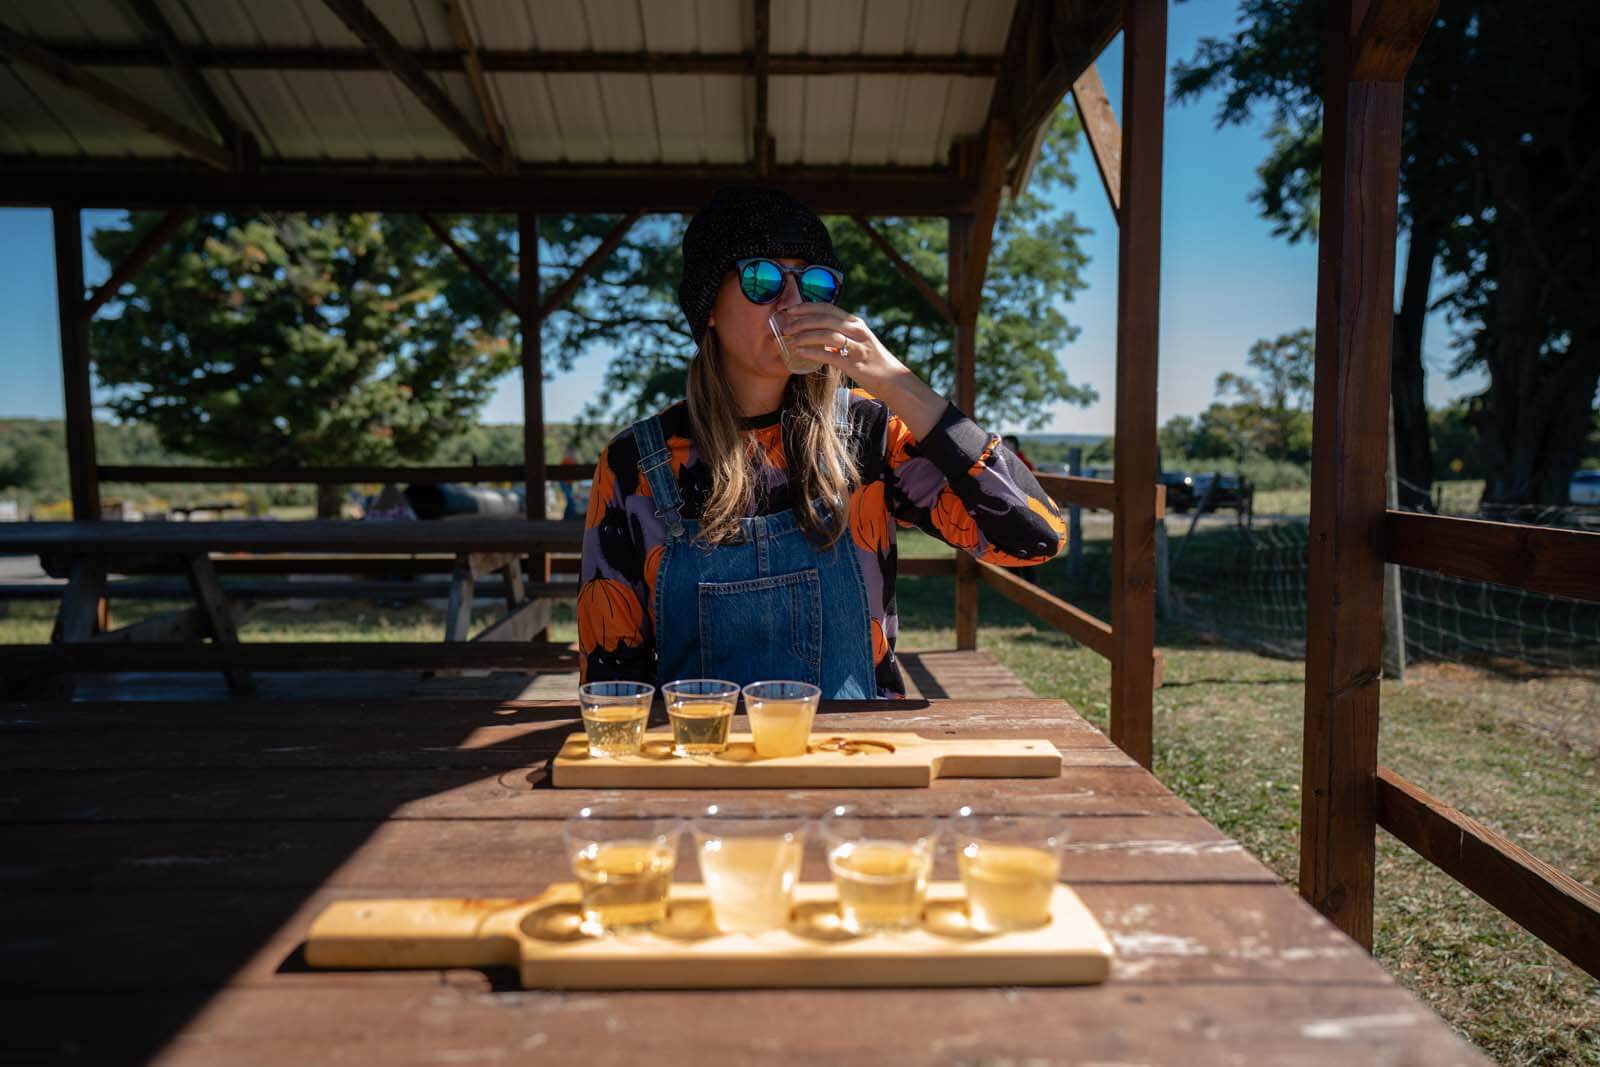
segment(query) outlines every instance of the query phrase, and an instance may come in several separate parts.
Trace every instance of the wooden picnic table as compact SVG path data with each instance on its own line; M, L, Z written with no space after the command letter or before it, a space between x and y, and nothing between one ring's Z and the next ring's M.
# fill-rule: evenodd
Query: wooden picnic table
M581 521L465 518L456 521L354 522L335 520L189 523L98 521L0 524L0 554L37 553L46 572L66 579L53 645L0 647L0 695L7 691L6 674L50 676L55 696L70 697L73 671L216 669L225 672L231 691L244 694L252 689L251 670L318 669L307 664L330 663L333 669L357 665L400 670L451 668L566 670L576 665L572 652L531 640L547 630L555 598L573 595L576 588L538 581L531 594L523 572L523 556L553 548L573 548L581 544ZM368 560L375 554L454 553L445 617L444 647L413 643L346 644L331 660L326 651L286 643L239 644L237 611L219 577L213 553L299 553L348 554ZM183 573L195 606L118 629L110 627L108 575L126 570L148 570L154 565ZM478 581L493 575L503 579L508 614L474 637L470 634Z
M1259 1062L1440 1064L1486 1062L1270 872L1058 700L824 704L820 728L914 729L930 736L1048 737L1065 755L1060 779L938 781L931 789L593 792L550 788L547 763L578 720L572 704L475 701L0 704L0 890L9 905L0 961L7 1052L26 1060L216 1064L552 1062L853 1063ZM694 814L713 798L814 815L848 802L873 815L951 812L959 806L1061 814L1072 821L1063 874L1114 939L1119 954L1107 985L1073 988L559 992L519 990L510 971L311 972L300 951L309 923L329 901L359 896L524 896L569 877L560 841L560 821L588 802L621 798L642 812ZM804 878L827 878L820 850L811 845Z

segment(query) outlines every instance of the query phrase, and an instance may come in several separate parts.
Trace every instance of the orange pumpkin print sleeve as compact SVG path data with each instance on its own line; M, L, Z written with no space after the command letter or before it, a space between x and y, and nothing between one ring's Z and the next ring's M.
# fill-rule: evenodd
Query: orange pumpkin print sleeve
M983 561L1011 567L1036 565L1054 557L1066 546L1067 527L1056 505L1021 461L1001 444L999 437L984 430L951 404L933 430L922 440L916 440L900 418L890 415L884 440L889 512L899 525L916 527Z
M631 520L624 488L632 489L637 481L636 455L614 442L601 456L592 483L583 540L577 613L581 678L585 681L632 680L655 682L654 626L648 610L650 588L655 574L647 565L648 550L639 537L638 524Z

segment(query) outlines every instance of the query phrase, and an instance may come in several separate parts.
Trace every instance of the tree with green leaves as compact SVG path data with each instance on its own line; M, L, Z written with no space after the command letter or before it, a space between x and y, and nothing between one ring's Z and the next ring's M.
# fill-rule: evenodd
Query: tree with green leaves
M93 323L92 343L97 377L113 390L107 407L119 418L152 426L170 451L206 460L286 467L426 461L444 441L474 424L497 380L517 365L516 319L414 215L238 215L219 213L192 218L139 272L116 309ZM515 228L501 218L455 221L460 240L501 279L513 279ZM128 255L153 220L136 214L125 227L101 228L91 238L98 253L114 264ZM324 494L318 512L326 514L337 494Z
M1600 315L1596 196L1600 189L1600 141L1592 135L1600 102L1600 7L1589 0L1553 0L1530 7L1471 0L1442 5L1411 68L1405 99L1400 211L1408 236L1401 300L1395 323L1392 377L1399 475L1411 485L1404 502L1425 502L1431 475L1427 413L1423 400L1422 334L1436 268L1450 284L1437 303L1448 309L1459 336L1453 373L1485 369L1489 388L1471 401L1472 421L1492 461L1484 498L1497 504L1560 503L1583 450L1600 384ZM1290 241L1315 234L1320 187L1321 103L1328 21L1327 0L1240 0L1239 30L1228 39L1204 39L1191 59L1174 67L1174 98L1182 102L1219 89L1218 124L1243 122L1260 107L1273 117L1273 136L1255 196L1265 214Z
M1082 133L1075 114L1060 108L1052 120L1026 193L1002 206L987 271L977 334L978 390L976 415L987 424L1038 427L1048 422L1052 403L1089 404L1098 396L1089 385L1072 381L1058 355L1078 334L1061 307L1083 288L1087 258L1078 243L1085 232L1074 214L1051 203L1053 195L1076 185L1068 160ZM613 350L604 394L590 405L588 420L608 424L636 417L681 397L693 345L676 304L682 219L650 218L637 226L596 279L546 325L545 350L566 361L597 346ZM838 255L848 268L841 302L862 316L890 349L936 389L954 394L953 330L848 218L828 218ZM872 221L905 260L935 284L945 276L948 235L944 219L882 218Z
M1221 373L1216 380L1217 396L1237 395L1247 444L1262 455L1278 461L1303 462L1309 460L1314 336L1311 330L1303 329L1271 339L1259 339L1250 349L1245 360L1254 373L1252 377L1230 371Z

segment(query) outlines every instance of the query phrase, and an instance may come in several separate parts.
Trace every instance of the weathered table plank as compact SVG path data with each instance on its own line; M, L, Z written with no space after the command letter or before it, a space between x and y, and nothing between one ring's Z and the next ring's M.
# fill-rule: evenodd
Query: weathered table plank
M461 701L0 706L0 887L12 921L0 949L0 997L13 1009L6 1052L25 1059L253 1064L373 1062L392 1064L579 1058L590 1064L661 1062L876 1064L886 1062L1482 1062L1363 953L1243 851L1058 701L906 702L822 715L822 728L913 729L928 735L1044 736L1064 751L1068 765L1058 780L942 780L929 790L575 791L550 789L544 767L577 719L571 705ZM1066 815L1073 835L1062 870L1119 948L1111 982L1095 988L567 994L513 991L510 972L317 973L304 969L298 951L312 919L331 900L373 896L530 895L566 875L558 822L586 803L691 815L711 800L819 815L835 803L856 803L871 814L948 813L961 804ZM803 876L826 878L820 851L811 848ZM944 853L935 876L953 877L953 856Z

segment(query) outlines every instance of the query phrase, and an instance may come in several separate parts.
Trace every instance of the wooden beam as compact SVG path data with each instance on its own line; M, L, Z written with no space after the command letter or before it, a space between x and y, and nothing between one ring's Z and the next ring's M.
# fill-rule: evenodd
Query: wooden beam
M195 484L199 483L240 484L351 484L394 482L431 483L456 482L515 482L524 479L526 470L523 465L494 464L477 466L402 467L368 466L289 468L273 467L226 467L143 465L102 465L97 468L102 482ZM595 466L588 464L557 464L547 466L546 478L552 481L581 481L592 477Z
M116 265L105 282L95 290L84 303L81 316L87 321L147 264L151 257L165 245L177 231L194 213L194 208L180 207L169 212L150 229L125 259Z
M189 98L205 115L217 133L235 154L234 169L253 168L259 164L259 150L252 135L243 129L230 113L190 57L189 51L154 0L129 0L136 14L158 43Z
M476 129L423 67L399 42L377 16L360 0L323 0L324 4L361 40L375 53L385 66L416 98L420 104L438 119L485 169L494 174L508 175L510 171L508 155Z
M508 172L515 168L515 156L485 76L479 50L468 22L466 8L467 0L444 0L447 18L454 43L459 52L461 63L478 106L488 138L500 150Z
M1005 569L989 563L979 562L978 573L984 583L1045 622L1101 656L1110 659L1116 654L1116 645L1112 626Z
M965 315L970 308L975 322L993 239L993 233L1005 188L1007 169L1012 141L1012 128L1009 118L1002 115L991 115L980 137L977 185L973 200L974 210L969 242L964 252L959 289L952 289L951 301L960 315Z
M1056 474L1036 473L1035 478L1057 503L1101 510L1113 510L1115 506L1116 485L1110 480Z
M1157 413L1165 66L1167 0L1126 0L1124 7L1124 72L1122 97L1126 111L1128 131L1121 160L1121 188L1125 206L1119 231L1114 510L1111 593L1115 654L1112 658L1110 739L1141 764L1150 768L1153 750L1153 676L1149 667L1154 649L1155 571L1155 496L1151 488L1158 482Z
M1437 12L1438 0L1372 0L1362 20L1354 42L1351 81L1396 82L1403 81Z
M85 207L140 209L195 205L203 209L240 208L263 210L514 213L524 211L612 214L697 211L722 186L752 180L748 165L672 164L553 164L523 167L514 178L489 174L476 165L426 164L413 161L344 163L324 160L275 159L270 174L221 174L121 158L89 157L41 161L38 157L0 156L0 206L37 207L72 199ZM946 167L784 167L770 181L822 213L941 217L970 210L974 184Z
M976 402L975 339L977 309L974 303L956 301L953 306L956 313L954 348L956 406L970 415L975 414ZM955 625L957 650L971 650L977 647L979 601L977 561L965 552L956 554L955 599ZM970 258L976 224L972 215L951 216L948 223L948 272L952 297L956 294Z
M99 492L87 323L84 313L81 212L77 205L56 205L52 210L58 320L62 366L65 430L69 470L69 487L75 521L99 519Z
M1122 134L1102 81L1095 66L1091 64L1072 85L1072 96L1085 134L1114 215L1120 222L1121 212L1121 176Z
M232 645L176 643L45 645L0 645L0 678L19 673L59 673L263 671L321 672L325 671L384 670L416 672L454 668L519 670L530 672L562 672L578 670L577 653L560 646L515 642L308 642L300 643L251 643Z
M955 314L949 301L919 271L903 258L885 236L862 215L856 214L851 216L853 221L874 246L878 248L896 269L918 292L929 305L949 324L955 325Z
M541 322L555 312L565 306L575 293L581 282L599 269L625 238L643 212L635 211L628 214L608 231L599 244L571 274L546 298L539 302L538 318Z
M478 259L457 242L446 227L430 214L422 211L418 216L439 241L444 244L505 309L516 315L519 310L518 302L497 283Z
M291 522L264 520L189 523L79 522L0 523L0 554L152 554L185 555L193 551L226 552L400 554L423 552L527 552L542 548L559 549L581 545L583 520L530 520L510 518L463 518L430 522L353 523L341 520L311 520Z
M954 576L957 570L956 555L933 557L901 557L897 563L897 577L909 577Z
M1600 533L1475 520L1388 510L1384 518L1384 556L1388 562L1462 578L1588 601L1600 601Z
M192 156L221 170L232 169L234 157L231 151L108 81L68 62L55 53L0 22L0 51L96 101L103 106L129 119L152 134Z
M751 52L622 52L503 49L477 48L477 61L484 73L542 73L707 74L749 77L755 69ZM978 54L938 55L915 54L808 53L772 55L769 60L770 76L881 75L993 78L1003 69L1002 56ZM191 60L198 68L259 71L379 71L387 69L381 59L368 49L334 48L268 48L192 46L188 49ZM140 45L87 45L77 42L47 42L52 50L76 65L130 68L167 66L168 60L163 51ZM420 49L409 52L417 64L429 72L464 72L464 58L458 49Z
M1312 486L1306 599L1307 622L1300 891L1309 902L1364 947L1371 947L1374 888L1377 753L1389 396L1398 184L1402 123L1402 86L1351 80L1351 42L1369 0L1337 0L1330 4L1326 69L1314 384Z
M546 472L543 411L541 284L539 262L539 228L537 215L525 212L518 215L519 251L519 290L521 352L520 363L524 411L524 452L526 507L529 518L544 519ZM536 581L545 577L542 555L535 555L531 573Z
M548 599L538 599L524 603L471 639L475 642L532 642L540 632L548 630L554 601Z
M1380 766L1376 772L1376 809L1378 823L1392 835L1594 977L1600 979L1600 894L1537 859L1509 840L1456 809L1440 801L1390 769Z
M185 574L197 607L205 619L208 632L218 648L238 647L239 643L233 611L220 584L217 574L208 555L202 552L187 556L184 562ZM236 695L248 693L255 687L247 670L227 669L224 673L229 690Z
M771 0L753 0L754 41L753 56L754 98L754 123L752 142L752 161L757 177L764 180L770 176L773 160L770 144L769 121L770 25Z

